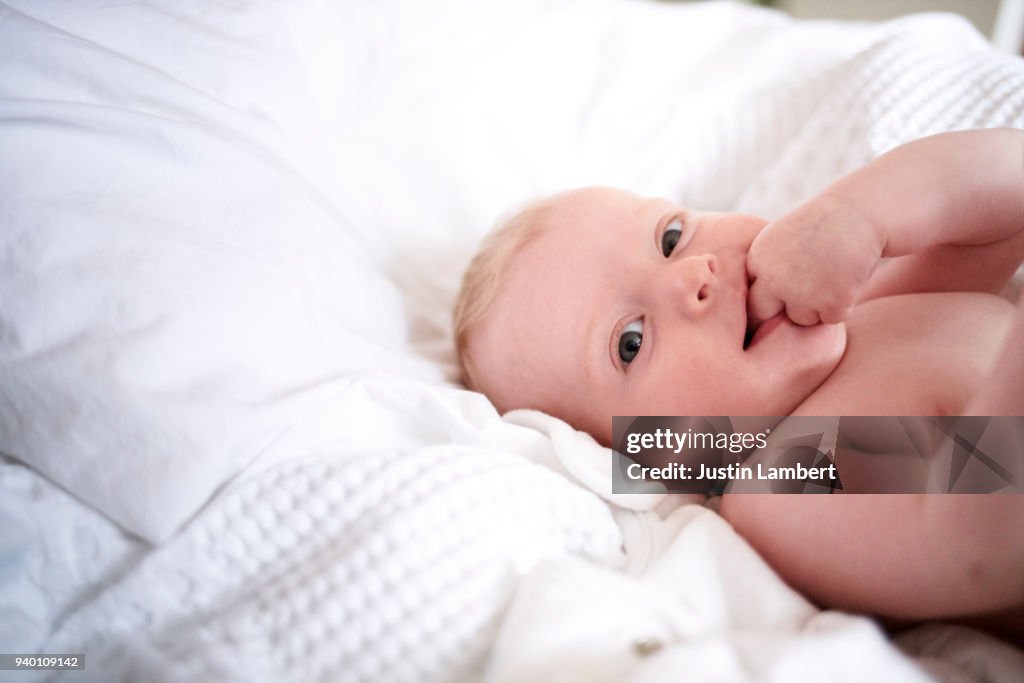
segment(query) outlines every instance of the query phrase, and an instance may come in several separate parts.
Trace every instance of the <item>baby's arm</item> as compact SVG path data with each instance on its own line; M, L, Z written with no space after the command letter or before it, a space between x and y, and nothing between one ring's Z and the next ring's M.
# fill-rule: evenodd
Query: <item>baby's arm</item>
M998 294L1024 258L1024 131L1007 128L956 132L932 136L896 148L859 171L840 180L829 190L853 206L860 207L886 238L882 256L899 257L875 274L861 300L885 295L929 291L985 291Z
M937 135L902 145L833 184L822 193L767 226L755 240L748 255L748 268L754 280L748 306L753 320L764 320L784 309L797 324L843 321L857 301L894 294L929 291L1000 291L1024 256L1024 132L1011 129L989 129ZM897 257L883 269L875 270L881 256Z
M721 513L790 584L823 606L909 620L962 617L1024 607L1024 514L1020 495L805 495L737 494L723 496Z

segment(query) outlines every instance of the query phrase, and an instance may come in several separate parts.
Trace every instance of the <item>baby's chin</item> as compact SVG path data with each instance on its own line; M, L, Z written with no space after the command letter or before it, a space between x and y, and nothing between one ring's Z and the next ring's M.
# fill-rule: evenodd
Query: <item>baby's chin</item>
M847 336L845 324L822 324L811 326L799 326L785 319L772 333L746 351L750 359L764 374L765 380L775 395L772 402L778 402L773 414L790 414L819 388L838 367L846 350Z

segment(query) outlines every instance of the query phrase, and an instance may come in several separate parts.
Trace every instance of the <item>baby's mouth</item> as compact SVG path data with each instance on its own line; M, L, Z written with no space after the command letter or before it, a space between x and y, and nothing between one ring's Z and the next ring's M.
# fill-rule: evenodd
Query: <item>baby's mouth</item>
M785 312L781 312L768 319L757 322L751 318L746 305L751 281L748 273L748 283L743 300L744 332L742 343L742 350L746 351L759 342L761 338L765 337L786 320Z
M784 312L780 312L774 316L748 329L744 337L744 350L747 350L755 346L765 337L769 335L780 326L786 324L788 319Z
M749 311L747 307L749 294L749 288L753 281L748 271L744 266L743 273L747 285L743 288L742 305L742 314L744 317L744 335L742 341L742 348L745 352L749 347L760 324L755 323L750 317Z
M767 321L756 322L747 315L745 331L743 339L743 350L746 351L751 347L758 335L758 332Z

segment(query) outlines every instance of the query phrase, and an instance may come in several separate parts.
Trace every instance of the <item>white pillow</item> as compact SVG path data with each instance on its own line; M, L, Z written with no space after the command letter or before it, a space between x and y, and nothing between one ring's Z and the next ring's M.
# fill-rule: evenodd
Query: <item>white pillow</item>
M251 69L268 65L231 57L261 50L259 40L205 30L201 24L166 25L158 7L112 7L100 16L79 14L83 36L100 26L114 37L143 34L136 47L155 56L148 64L5 8L0 13L0 174L0 450L29 463L130 530L156 542L170 534L222 484L328 395L347 374L381 372L439 380L440 371L405 351L408 326L401 295L374 267L343 217L295 165L304 159L301 148L289 159L283 127L260 115L257 101L267 93L252 91L254 112L243 112L151 65L173 54L207 85L257 79ZM242 25L274 36L275 16L253 4ZM193 10L203 21L237 27L239 18L222 6L221 13ZM60 9L59 18L73 24L75 3L28 3L35 11ZM206 48L192 55L187 48L197 40Z

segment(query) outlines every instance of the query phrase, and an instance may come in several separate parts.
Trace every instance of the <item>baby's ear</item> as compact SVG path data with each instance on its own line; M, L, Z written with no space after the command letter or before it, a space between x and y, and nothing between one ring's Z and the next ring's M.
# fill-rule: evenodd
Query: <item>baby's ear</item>
M470 373L467 369L464 364L460 363L457 377L457 381L467 389L471 391L478 391Z
M469 330L463 332L463 338L457 341L455 354L457 367L454 380L467 389L473 391L479 391L475 385L470 346Z

